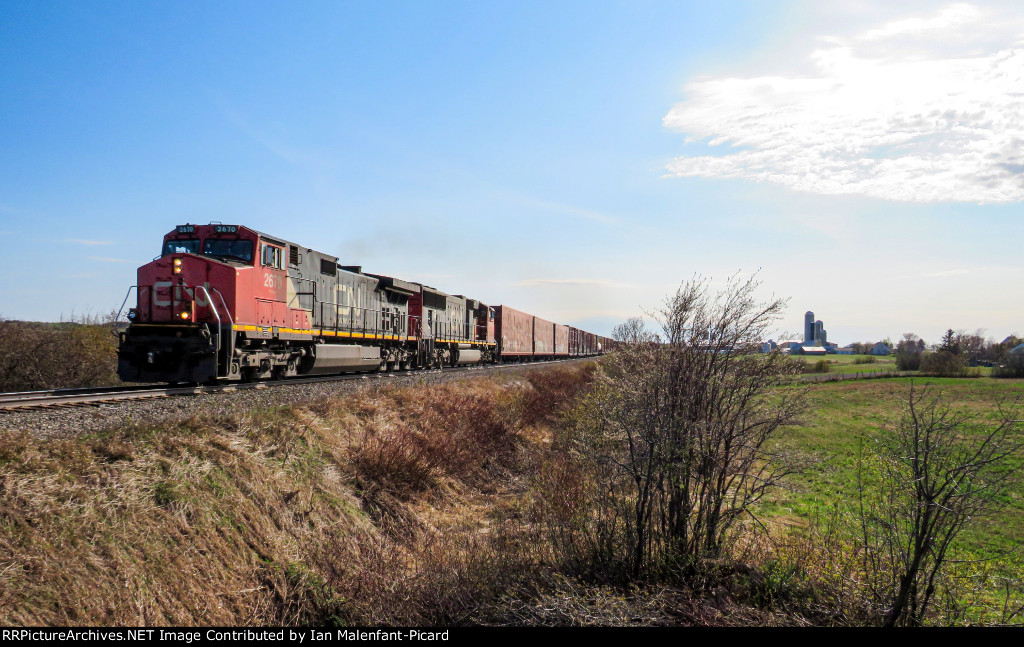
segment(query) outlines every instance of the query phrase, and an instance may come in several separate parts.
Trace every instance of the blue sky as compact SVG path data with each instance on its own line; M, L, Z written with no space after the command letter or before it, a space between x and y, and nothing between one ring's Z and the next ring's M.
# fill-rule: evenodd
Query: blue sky
M716 280L759 269L766 293L792 298L781 331L800 331L804 310L814 310L836 342L875 340L913 331L933 342L946 328L985 329L993 338L1024 331L1019 253L1024 135L1022 24L1011 3L753 2L222 2L11 2L0 6L0 316L46 320L118 307L137 267L157 254L161 235L178 223L217 221L247 225L338 256L343 261L607 333L616 322L656 307L680 281L701 273Z

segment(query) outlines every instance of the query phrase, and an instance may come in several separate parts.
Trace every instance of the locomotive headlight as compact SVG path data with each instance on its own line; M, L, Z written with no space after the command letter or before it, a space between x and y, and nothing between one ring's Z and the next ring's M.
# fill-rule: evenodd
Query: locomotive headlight
M188 320L190 316L190 314L186 311L180 312L180 316L182 320Z
M181 266L183 261L179 258L175 258L173 261L173 272L176 274L180 274L182 270Z

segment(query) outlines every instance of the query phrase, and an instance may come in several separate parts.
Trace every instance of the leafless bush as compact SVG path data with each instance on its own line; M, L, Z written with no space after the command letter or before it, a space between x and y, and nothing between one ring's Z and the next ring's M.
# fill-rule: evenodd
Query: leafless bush
M945 577L959 534L998 507L1011 475L1007 461L1020 454L1024 446L1012 410L1000 408L998 421L986 427L964 411L954 411L927 387L917 391L912 385L904 404L904 414L892 431L883 434L870 446L871 452L862 460L858 475L863 572L883 625L920 625L927 619L948 581ZM956 596L945 596L947 603Z
M107 318L84 316L71 321L52 324L4 320L0 320L0 391L12 391L111 385L119 382L116 372L116 341Z
M602 491L589 491L590 504L599 506L584 522L589 547L613 551L611 555L594 552L595 560L615 559L626 564L633 578L651 569L674 564L693 565L702 560L719 556L731 530L742 516L752 517L751 506L792 469L770 450L769 441L781 426L794 422L803 405L803 390L775 388L793 366L781 353L760 354L757 342L766 337L769 325L781 315L783 300L759 301L754 295L759 284L751 278L745 281L731 279L723 291L712 293L705 279L684 283L659 314L661 334L651 332L636 318L617 328L614 335L622 347L609 357L605 372L585 408L578 412L572 441L578 455L589 464ZM582 538L560 530L578 544Z

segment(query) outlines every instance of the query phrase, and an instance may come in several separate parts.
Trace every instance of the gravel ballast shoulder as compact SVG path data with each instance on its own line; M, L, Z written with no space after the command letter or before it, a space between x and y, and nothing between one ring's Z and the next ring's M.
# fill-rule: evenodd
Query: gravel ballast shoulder
M0 431L24 431L39 439L68 438L128 425L168 424L185 420L202 412L215 414L231 412L235 413L291 405L350 394L366 389L374 389L386 386L415 386L478 378L508 371L536 370L557 365L548 363L539 365L474 367L470 370L426 371L372 375L365 378L302 384L275 384L269 388L254 389L143 400L130 400L97 404L0 413Z

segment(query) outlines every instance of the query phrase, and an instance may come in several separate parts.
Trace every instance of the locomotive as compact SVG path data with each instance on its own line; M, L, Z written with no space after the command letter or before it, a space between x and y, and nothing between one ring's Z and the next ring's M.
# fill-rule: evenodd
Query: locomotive
M249 381L297 376L366 371L384 371L597 355L609 347L610 340L576 328L557 324L505 306L489 306L476 299L446 293L428 285L363 271L360 266L342 266L335 257L244 226L213 223L206 225L182 224L164 236L161 255L138 269L137 284L130 288L125 303L135 290L137 303L128 312L129 326L119 334L118 373L127 382L210 383L226 380Z

